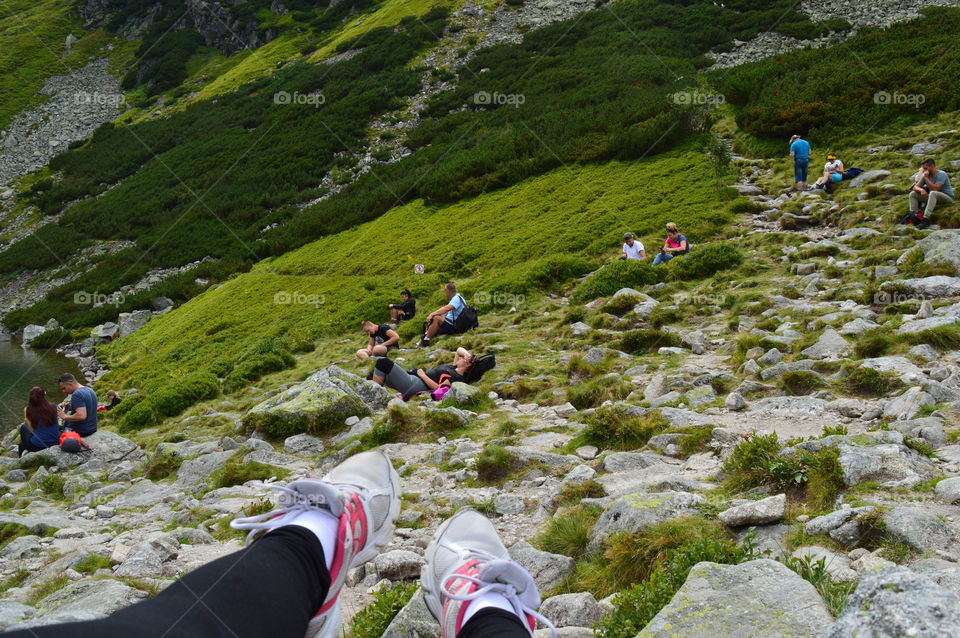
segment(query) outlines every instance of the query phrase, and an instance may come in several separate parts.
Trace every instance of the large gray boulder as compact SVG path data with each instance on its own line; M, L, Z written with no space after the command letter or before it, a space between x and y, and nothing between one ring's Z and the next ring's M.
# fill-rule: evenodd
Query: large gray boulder
M119 327L118 336L121 338L128 336L146 325L152 317L152 312L149 310L137 310L129 313L120 313L118 320Z
M866 573L838 619L822 634L823 638L853 638L910 636L916 638L943 638L949 636L960 636L960 597L925 576L917 574L904 567L893 566Z
M97 326L91 329L90 336L99 339L112 339L118 334L119 326L113 322L108 322Z
M522 541L509 548L510 558L525 568L532 576L540 592L548 592L561 584L564 580L573 570L576 562L572 558L539 550L528 543Z
M953 503L960 502L960 477L951 477L938 482L935 488L935 493L940 500L946 503Z
M861 366L869 368L881 372L892 372L905 383L913 385L922 383L926 378L921 369L910 361L904 357L894 356L887 356L861 360Z
M805 530L807 534L814 535L826 534L844 546L850 547L858 545L868 530L864 529L860 521L861 517L870 514L876 509L870 505L861 507L841 509L812 519L805 524Z
M589 592L556 595L544 600L539 611L557 627L591 627L599 621L602 615L602 610L596 598Z
M91 448L90 452L76 454L63 452L56 446L34 453L26 454L20 461L21 465L26 462L37 457L42 457L47 459L60 468L72 468L96 460L100 461L104 467L111 468L122 462L137 464L144 462L147 457L146 453L134 442L111 431L101 429L84 439Z
M960 545L960 534L928 508L911 506L900 506L884 513L884 521L888 534L892 537L900 540L913 549L922 553L931 553L939 551L955 552Z
M205 480L215 471L222 468L234 453L233 451L223 451L205 454L183 462L178 469L176 483L180 486L196 486Z
M662 609L639 634L637 638L665 638L707 636L722 636L726 638L781 638L785 636L815 636L831 622L832 618L823 601L813 586L783 564L770 559L761 559L735 565L725 565L708 562L699 563L692 568L686 581L667 606Z
M102 580L85 580L73 583L42 600L38 606L43 610L63 612L75 612L84 611L108 615L147 597L147 593L112 579Z
M623 532L636 533L665 520L698 513L697 506L705 502L704 497L697 494L673 491L666 492L639 494L630 494L616 499L613 503L600 517L591 531L588 549L595 552L602 548L604 541L616 533Z
M363 417L385 407L391 398L390 394L385 388L343 370L337 366L330 366L315 373L303 381L253 407L242 419L246 427L264 430L276 435L289 435L302 432L321 434L341 428L348 417L354 416Z
M0 600L0 631L6 631L12 626L22 622L34 616L38 612L35 608L10 600Z
M951 266L960 276L960 233L954 230L938 230L931 233L918 242L918 246L923 253L925 263L936 266Z
M318 455L323 453L325 447L322 439L306 434L298 434L284 440L284 450L290 454L307 455Z
M896 431L878 431L852 435L834 435L811 441L800 442L796 447L810 452L817 452L828 447L835 447L840 451L839 458L845 484L851 487L865 481L871 481L890 486L910 486L937 476L937 468L928 458L903 444L903 435Z
M23 346L28 346L34 340L45 332L46 332L46 328L39 325L31 324L24 327L23 329L21 342Z
M883 417L887 419L900 420L910 420L917 416L923 406L931 406L935 404L935 400L919 386L909 389L901 395L888 402L884 408Z
M737 527L749 525L763 525L777 522L784 517L786 509L786 494L780 494L755 501L751 501L747 503L729 508L718 515L719 520L726 525L732 527Z
M865 171L849 182L849 188L860 188L866 184L884 179L892 173L888 170L880 169L874 169L876 170Z
M804 356L814 359L836 358L847 352L850 348L852 344L832 328L827 328L821 335L817 342L813 345L801 351Z
M901 293L909 293L922 296L926 298L935 298L952 297L960 295L960 278L940 275L921 278L915 278L885 282L881 287L882 291L895 291ZM877 294L879 300L883 302L885 293L881 292ZM893 300L893 295L886 293Z
M384 632L380 638L435 638L441 634L439 624L427 607L423 597L422 589L418 589L407 605L397 613L393 620Z

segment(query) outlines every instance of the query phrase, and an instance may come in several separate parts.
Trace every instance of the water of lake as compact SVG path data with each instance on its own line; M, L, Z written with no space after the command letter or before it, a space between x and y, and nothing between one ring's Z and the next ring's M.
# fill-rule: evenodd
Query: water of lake
M22 422L22 411L27 402L29 392L32 387L38 385L45 388L49 399L53 402L60 402L64 397L57 386L56 379L65 372L73 373L82 383L82 377L74 361L58 354L52 350L39 350L23 349L17 341L8 342L0 341L0 433L5 433Z

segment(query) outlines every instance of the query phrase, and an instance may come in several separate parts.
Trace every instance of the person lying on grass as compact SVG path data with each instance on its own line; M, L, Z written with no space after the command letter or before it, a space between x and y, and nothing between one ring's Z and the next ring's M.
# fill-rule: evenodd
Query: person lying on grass
M448 386L457 381L465 382L469 371L474 364L476 357L463 347L457 349L453 364L444 364L430 370L418 369L414 371L405 371L392 360L384 358L378 360L371 374L372 380L382 386L390 387L395 390L406 400L412 396L421 392L432 391L444 386Z
M368 346L355 352L358 359L364 359L370 357L385 357L392 350L397 348L400 338L397 332L385 324L376 324L370 321L363 321L361 325L363 332L368 335Z

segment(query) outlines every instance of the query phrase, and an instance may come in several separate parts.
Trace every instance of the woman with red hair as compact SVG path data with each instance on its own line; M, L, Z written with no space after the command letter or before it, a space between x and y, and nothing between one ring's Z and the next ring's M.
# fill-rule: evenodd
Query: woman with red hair
M55 406L47 400L45 389L38 387L33 387L30 392L28 403L24 410L25 423L20 426L20 432L19 457L25 452L36 452L59 444L60 431Z

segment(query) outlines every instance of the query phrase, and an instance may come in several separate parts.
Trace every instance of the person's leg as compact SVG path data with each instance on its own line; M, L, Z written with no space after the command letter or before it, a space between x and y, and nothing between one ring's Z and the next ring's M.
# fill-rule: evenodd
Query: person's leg
M938 204L943 204L945 205L953 202L953 199L944 193L937 191L931 191L928 196L928 200L925 212L925 217L931 217Z
M910 212L915 213L919 211L919 207L920 199L919 194L915 191L911 191L909 195L909 208Z
M376 344L372 349L372 356L382 357L387 355L388 351L388 347L381 344Z
M437 333L444 320L444 316L435 316L431 321L427 327L425 334L427 339L432 339Z
M20 458L26 452L37 452L45 448L34 445L31 441L33 434L29 427L24 423L19 427L20 440L18 447L18 451Z
M530 638L530 632L523 624L518 616L514 613L495 608L485 608L476 613L469 621L464 623L456 638Z
M367 349L366 348L358 350L355 354L356 358L361 359L365 359L369 357L370 356Z
M373 374L373 380L380 385L385 385L394 389L401 394L405 396L427 388L418 377L411 375L390 359L379 359L376 365Z
M286 638L303 638L306 628L327 595L331 580L321 544L313 533L302 527L286 526L269 533L248 548L213 561L184 576L152 598L121 609L105 619L45 626L4 634L12 638L71 638L88 636L125 638L156 637L254 638L268 635Z
M805 190L807 186L809 160L801 160L801 175L800 186L801 190Z
M391 308L390 311L391 320L393 321L397 321L399 317L400 313L400 310L395 308Z

